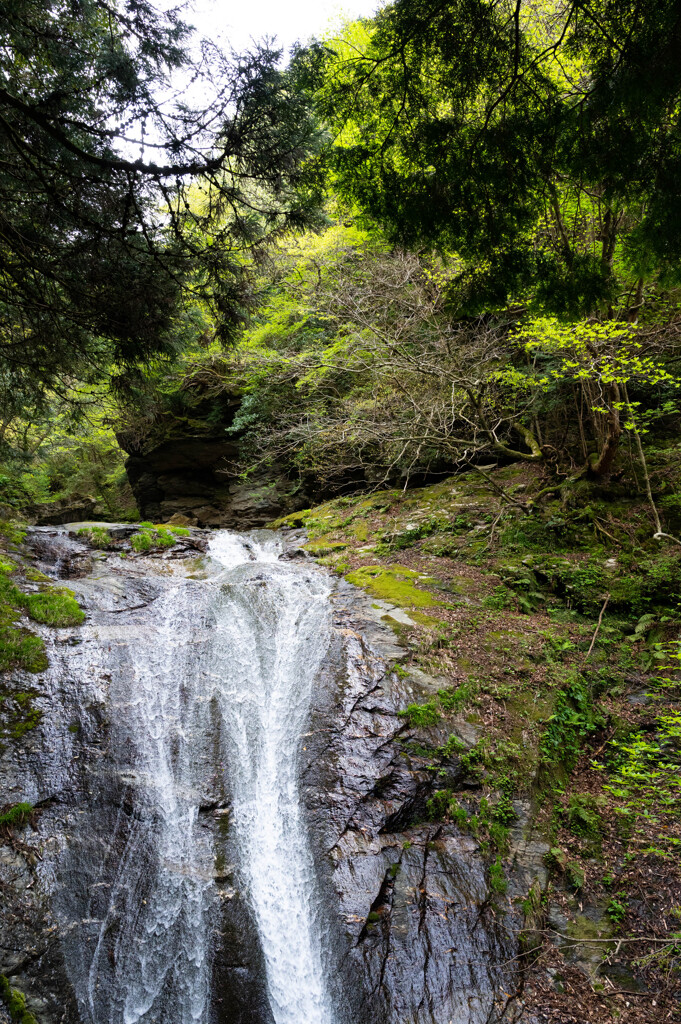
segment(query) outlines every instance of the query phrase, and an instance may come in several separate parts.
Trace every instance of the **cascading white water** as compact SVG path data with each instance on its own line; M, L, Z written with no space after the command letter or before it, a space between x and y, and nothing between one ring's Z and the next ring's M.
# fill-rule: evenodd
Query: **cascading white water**
M137 1024L141 1021L169 1020L176 1024L192 1024L206 1019L210 980L208 937L211 906L211 880L212 849L196 827L200 800L197 749L207 724L193 660L191 626L195 604L190 589L176 585L155 603L157 626L152 636L138 637L130 664L127 699L117 708L127 724L127 736L135 745L133 774L128 778L136 793L136 811L112 887L107 911L100 926L86 985L90 1016L94 1024ZM110 960L115 964L114 992L101 988L102 969L108 970ZM110 930L116 929L115 945L110 946Z
M313 862L301 811L298 784L298 755L309 712L314 679L330 643L329 583L321 572L280 560L281 540L264 530L246 536L222 531L212 539L208 579L187 579L174 574L152 606L129 618L118 643L96 645L99 666L83 660L83 678L103 669L111 675L109 715L115 720L109 754L116 775L125 764L122 780L131 810L115 812L112 830L79 853L75 845L68 853L62 871L77 880L69 884L90 893L85 902L64 903L62 921L83 917L81 932L66 931L66 958L84 1019L93 1024L205 1024L211 1020L212 933L219 931L219 907L214 882L215 852L211 830L200 825L199 812L208 792L230 795L241 886L251 907L265 964L267 992L275 1024L333 1024L334 1017L325 983Z
M215 687L224 716L224 731L237 839L241 855L241 870L250 895L266 965L268 993L275 1024L331 1024L332 1013L326 989L314 909L315 889L313 864L301 816L298 788L298 750L308 714L314 679L328 646L330 633L329 592L326 578L277 561L277 549L270 543L251 543L247 550L232 535L222 533L212 542L209 554L227 570L213 583L218 589L214 606L218 634L213 646Z

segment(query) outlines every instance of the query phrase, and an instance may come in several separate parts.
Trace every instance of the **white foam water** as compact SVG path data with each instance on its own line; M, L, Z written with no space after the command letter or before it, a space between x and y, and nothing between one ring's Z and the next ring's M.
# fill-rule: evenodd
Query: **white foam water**
M223 712L225 750L242 873L252 906L265 959L269 1000L276 1024L331 1024L333 1017L326 986L315 910L316 894L313 863L302 818L298 782L298 754L309 711L315 677L328 648L330 632L329 590L326 578L319 573L275 561L272 542L250 541L248 562L235 559L235 538L219 534L210 546L210 555L228 570L215 584L219 590L214 603L217 633L213 648L216 689Z
M208 939L213 901L211 879L212 849L197 826L199 802L194 742L206 725L196 687L189 626L192 621L193 603L188 589L178 585L156 602L157 629L151 642L136 644L129 668L129 695L120 712L126 716L128 738L135 744L134 770L135 812L112 888L107 911L100 925L87 980L87 997L93 1024L171 1020L179 1024L205 1021L210 994L210 953ZM110 991L99 982L112 961L115 965L115 984Z
M122 804L85 828L66 852L62 868L64 950L83 1020L91 1024L205 1024L215 1018L211 1003L213 936L219 932L220 913L214 878L215 851L210 827L202 827L199 816L208 781L230 795L240 886L252 909L265 964L267 992L275 1024L334 1024L334 1015L326 984L314 867L301 808L298 764L316 676L327 651L330 634L329 582L321 571L279 559L283 549L280 536L263 530L244 535L222 530L211 539L208 579L166 578L161 596L126 621L113 646L96 635L107 619L92 627L92 642L70 656L73 672L84 680L105 673L112 679L107 714L113 720L106 760L120 780L111 791ZM110 822L110 834L101 834L101 819Z

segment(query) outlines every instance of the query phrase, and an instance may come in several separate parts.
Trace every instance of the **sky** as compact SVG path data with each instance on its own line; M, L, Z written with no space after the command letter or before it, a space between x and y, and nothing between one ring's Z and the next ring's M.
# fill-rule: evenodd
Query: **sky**
M252 41L261 39L265 36L276 36L280 45L288 50L296 40L305 41L313 35L325 35L331 27L341 21L374 14L381 4L380 0L322 0L240 0L196 0L183 15L184 21L194 25L200 35L218 42L226 49L231 47L238 52L247 48Z

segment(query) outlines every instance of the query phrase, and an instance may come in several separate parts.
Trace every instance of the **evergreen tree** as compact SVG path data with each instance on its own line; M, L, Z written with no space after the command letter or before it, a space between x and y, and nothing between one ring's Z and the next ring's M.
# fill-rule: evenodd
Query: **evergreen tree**
M277 67L278 53L263 47L232 61L204 41L200 63L190 67L188 27L173 13L161 15L145 0L0 0L0 381L5 415L43 395L46 389L67 389L75 378L97 377L103 365L129 366L172 348L178 329L178 311L184 295L210 301L219 337L228 338L241 320L248 295L247 268L276 233L309 223L315 214L316 184L306 178L305 161L316 134L302 99ZM190 96L213 97L202 105L169 99L171 85L191 72Z
M681 4L676 0L508 0L397 0L380 12L361 46L318 47L311 55L322 70L318 102L336 137L328 155L338 191L407 246L430 245L463 258L466 265L459 281L476 309L532 293L546 307L578 314L610 310L623 279L637 280L658 272L678 276L681 235L679 192L681 149Z

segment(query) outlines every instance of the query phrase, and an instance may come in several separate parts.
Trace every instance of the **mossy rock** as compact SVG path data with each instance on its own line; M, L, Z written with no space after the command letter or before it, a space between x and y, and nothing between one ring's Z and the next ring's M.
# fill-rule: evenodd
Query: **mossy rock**
M313 515L313 509L305 509L279 518L267 524L269 528L273 529L290 528L299 528L304 527L309 517Z
M66 588L57 588L51 587L34 594L24 594L22 603L30 618L39 623L55 627L65 627L81 625L85 620L85 614L80 607L73 592Z
M37 695L35 691L14 691L4 688L0 692L0 739L21 740L26 733L37 727L42 718L42 712L32 704Z
M26 579L32 582L43 583L49 583L51 582L50 578L38 570L34 569L26 569L25 574L24 573Z
M379 564L361 567L345 575L345 579L352 584L366 590L375 596L400 607L411 608L433 607L441 604L431 594L415 585L415 581L424 579L423 575L400 565L383 566ZM429 583L436 583L431 577L424 577Z
M303 545L303 549L315 556L325 556L347 549L347 544L342 542L326 542L320 538L320 540L310 541Z
M0 997L6 1005L12 1020L16 1024L39 1024L32 1013L27 1009L25 996L17 989L11 987L8 980L4 975L0 975Z

